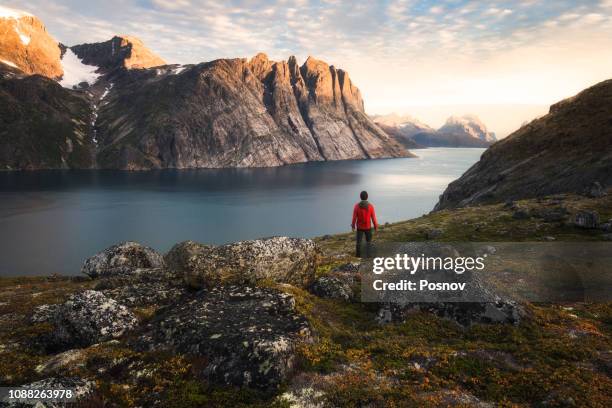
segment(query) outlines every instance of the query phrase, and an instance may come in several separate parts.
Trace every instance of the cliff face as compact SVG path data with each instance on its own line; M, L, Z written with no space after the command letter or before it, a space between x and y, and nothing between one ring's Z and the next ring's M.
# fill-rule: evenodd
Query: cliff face
M132 36L115 36L106 42L76 45L69 48L81 59L84 64L97 66L105 70L111 70L117 68L124 68L128 69L139 68L147 68L157 66L166 65L165 61L143 45L141 40Z
M24 12L0 6L0 61L9 66L19 69L28 75L37 74L56 79L62 76L63 72L60 60L60 49L57 41L47 33L46 29L42 22L36 17Z
M63 88L55 81L41 76L24 76L0 69L0 169L7 170L18 169L65 168L88 168L92 166L93 148L88 119L90 112L90 105L86 97Z
M251 59L223 59L188 67L167 66L148 70L121 71L108 78L115 85L101 107L96 126L99 137L98 166L108 168L133 169L211 167L260 167L312 161L391 157L404 157L410 155L404 148L392 140L365 115L359 90L352 84L347 74L311 57L300 67L293 57L286 61L275 62L260 54Z
M527 198L566 192L581 192L592 183L597 181L606 187L612 186L612 89L612 80L607 80L587 89L575 96L551 106L549 114L525 125L509 136L496 143L483 153L481 159L460 178L449 185L436 206L435 210L472 205L484 202L497 202L509 199Z

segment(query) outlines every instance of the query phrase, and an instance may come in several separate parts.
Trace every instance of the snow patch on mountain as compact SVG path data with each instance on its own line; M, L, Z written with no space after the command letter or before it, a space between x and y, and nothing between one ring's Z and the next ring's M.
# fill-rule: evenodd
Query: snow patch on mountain
M11 61L6 60L2 59L0 59L0 63L1 62L5 64L14 68L18 68L18 66L14 63Z
M33 15L29 13L19 10L11 8L4 6L0 6L0 18L13 19L18 19L24 17L33 17Z
M22 33L16 25L15 30L16 32L20 38L21 41L24 46L27 46L30 42L31 38L27 35Z
M71 49L67 49L61 61L64 73L63 77L59 82L61 85L67 88L71 88L83 82L87 82L90 85L94 84L100 75L96 72L98 68L97 66L83 64L82 62Z

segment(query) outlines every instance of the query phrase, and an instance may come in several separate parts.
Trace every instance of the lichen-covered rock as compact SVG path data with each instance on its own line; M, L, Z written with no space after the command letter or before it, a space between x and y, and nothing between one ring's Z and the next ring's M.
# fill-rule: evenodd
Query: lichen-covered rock
M574 225L581 228L590 229L594 229L598 227L599 221L599 214L594 211L580 211L575 214L574 219Z
M162 306L176 301L187 293L188 290L183 283L182 277L170 270L166 269L138 269L129 274L113 276L105 279L98 280L93 289L102 291L108 297L113 299L126 306L131 307Z
M170 250L164 257L165 262L169 269L184 274L188 271L192 271L189 273L197 273L206 270L208 267L208 263L207 258L214 248L214 246L191 241L183 241L173 246Z
M67 368L74 369L84 365L85 353L82 349L72 349L55 355L50 358L36 367L36 372L40 374L46 374L48 375L57 372L62 369Z
M74 394L74 400L79 401L91 395L95 387L96 382L76 377L67 377L59 378L51 377L28 384L24 384L16 388L23 389L43 390L56 389L71 390ZM26 402L13 402L9 403L5 401L0 401L0 407L19 407L23 408L27 407L46 408L58 408L65 407L67 403L59 401L55 402L51 401L30 400Z
M229 286L200 291L190 298L164 309L148 323L135 343L136 349L177 352L205 357L207 362L201 373L211 381L226 384L264 388L274 388L292 372L295 362L295 349L298 342L311 340L311 334L307 321L294 308L295 302L292 296L275 290L247 287Z
M398 302L382 305L377 318L378 323L403 322L408 315L416 311L424 311L455 322L464 327L468 327L474 324L510 324L517 325L525 315L525 311L521 304L513 299L500 294L485 281L476 275L471 275L470 284L463 292L465 299L478 299L478 301L459 301L449 302L441 301L431 302L427 301L415 302L410 302L409 297L404 299L398 298Z
M350 262L338 266L333 269L332 269L331 273L336 274L348 275L353 276L358 276L359 274L360 263L358 262Z
M275 237L264 239L238 242L214 247L198 244L190 241L178 244L165 256L170 268L181 272L186 283L193 288L203 288L221 284L253 284L262 280L270 280L280 283L287 283L302 287L309 285L314 279L314 274L320 253L313 240L306 239L281 237Z
M53 328L50 341L53 347L66 349L71 348L86 347L92 344L120 337L137 325L137 318L124 306L112 299L108 298L100 291L86 290L73 295L64 303L55 307L49 318L48 322L52 324Z
M332 276L323 276L319 278L311 285L310 290L313 294L323 298L342 299L347 301L353 298L354 294L350 284L338 277Z
M137 269L160 268L164 266L164 261L162 256L152 249L135 242L125 242L117 245L114 245L99 253L87 259L82 268L81 272L93 278L106 277L123 274L131 273Z
M422 393L417 396L433 406L454 407L490 408L495 406L494 404L481 400L475 396L464 391L456 390L451 390L441 389L443 390Z
M445 319L451 320L464 327L468 327L474 324L510 324L517 325L525 313L517 302L511 300L499 298L497 302L446 302L424 303L416 303L404 305L394 304L383 306L378 313L377 322L384 324L392 322L402 322L410 314L416 311L422 311L431 313Z
M57 309L61 305L55 304L45 304L35 308L31 317L30 320L33 323L41 323L50 321L54 315Z

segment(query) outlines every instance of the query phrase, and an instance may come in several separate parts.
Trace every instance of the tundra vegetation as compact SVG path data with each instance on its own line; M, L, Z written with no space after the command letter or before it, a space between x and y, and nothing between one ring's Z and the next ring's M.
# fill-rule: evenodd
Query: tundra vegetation
M4 385L22 385L50 377L82 378L94 382L95 392L77 403L83 407L122 406L162 406L166 407L239 406L279 407L300 406L352 406L394 407L427 406L567 406L608 407L612 401L610 395L612 303L525 303L525 315L518 324L473 324L467 327L424 311L409 312L401 322L381 324L377 321L378 306L359 302L359 280L347 283L336 297L324 295L331 293L327 286L339 281L338 272L354 261L352 233L314 239L322 252L315 276L319 285L317 291L264 278L253 284L256 288L283 292L293 297L295 310L307 321L311 332L308 341L298 342L292 374L273 387L243 387L218 384L203 376L202 368L208 364L206 356L194 357L188 353L165 352L134 347L134 333L57 354L40 344L54 328L47 322L32 323L32 316L40 305L60 304L77 292L96 288L97 281L86 277L17 277L0 279L0 382ZM576 214L594 212L604 221L612 218L612 199L611 195L595 198L567 194L552 197L434 212L416 219L382 226L376 237L378 241L418 241L427 239L435 229L438 241L538 241L549 240L585 242L610 239L605 230L578 227L573 220ZM164 306L135 302L129 309L141 326L153 322L164 310ZM565 208L567 216L561 220L547 221L540 215L560 206ZM518 210L524 211L528 217L512 217Z

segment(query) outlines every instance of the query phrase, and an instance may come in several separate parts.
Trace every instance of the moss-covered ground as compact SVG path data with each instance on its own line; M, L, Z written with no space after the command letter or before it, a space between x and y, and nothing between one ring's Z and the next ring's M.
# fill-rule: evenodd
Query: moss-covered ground
M79 404L86 407L121 406L148 406L155 400L165 407L254 406L290 407L289 400L279 395L295 390L298 384L320 391L319 400L331 406L350 407L474 406L487 403L495 406L551 406L612 407L612 303L527 303L527 317L518 325L476 325L466 328L427 313L415 312L403 323L380 326L375 322L376 308L369 304L319 298L302 289L278 284L279 289L293 293L298 309L309 319L318 340L299 346L299 367L293 380L277 390L268 392L210 385L198 375L204 362L185 356L135 352L118 341L88 347L60 373L96 379L99 392L96 396ZM541 241L553 238L558 241L596 241L605 239L601 231L580 229L563 222L547 223L536 217L517 220L503 203L471 208L442 211L411 220L383 226L374 239L381 241L417 241L426 239L427 232L435 228L443 232L437 239L443 241ZM36 277L0 279L0 382L4 385L18 385L46 377L35 368L50 357L35 344L49 328L46 324L30 325L27 320L35 306L60 302L73 292L91 286L90 282L81 279ZM352 260L353 234L316 238L324 253L324 260L316 272L320 275L328 274L336 265ZM611 195L599 199L571 196L561 196L562 204L572 213L581 210L596 210L604 221L612 217L612 199ZM534 210L558 205L559 196L541 200L527 200L516 203L522 208ZM140 310L137 315L145 321L155 310Z

